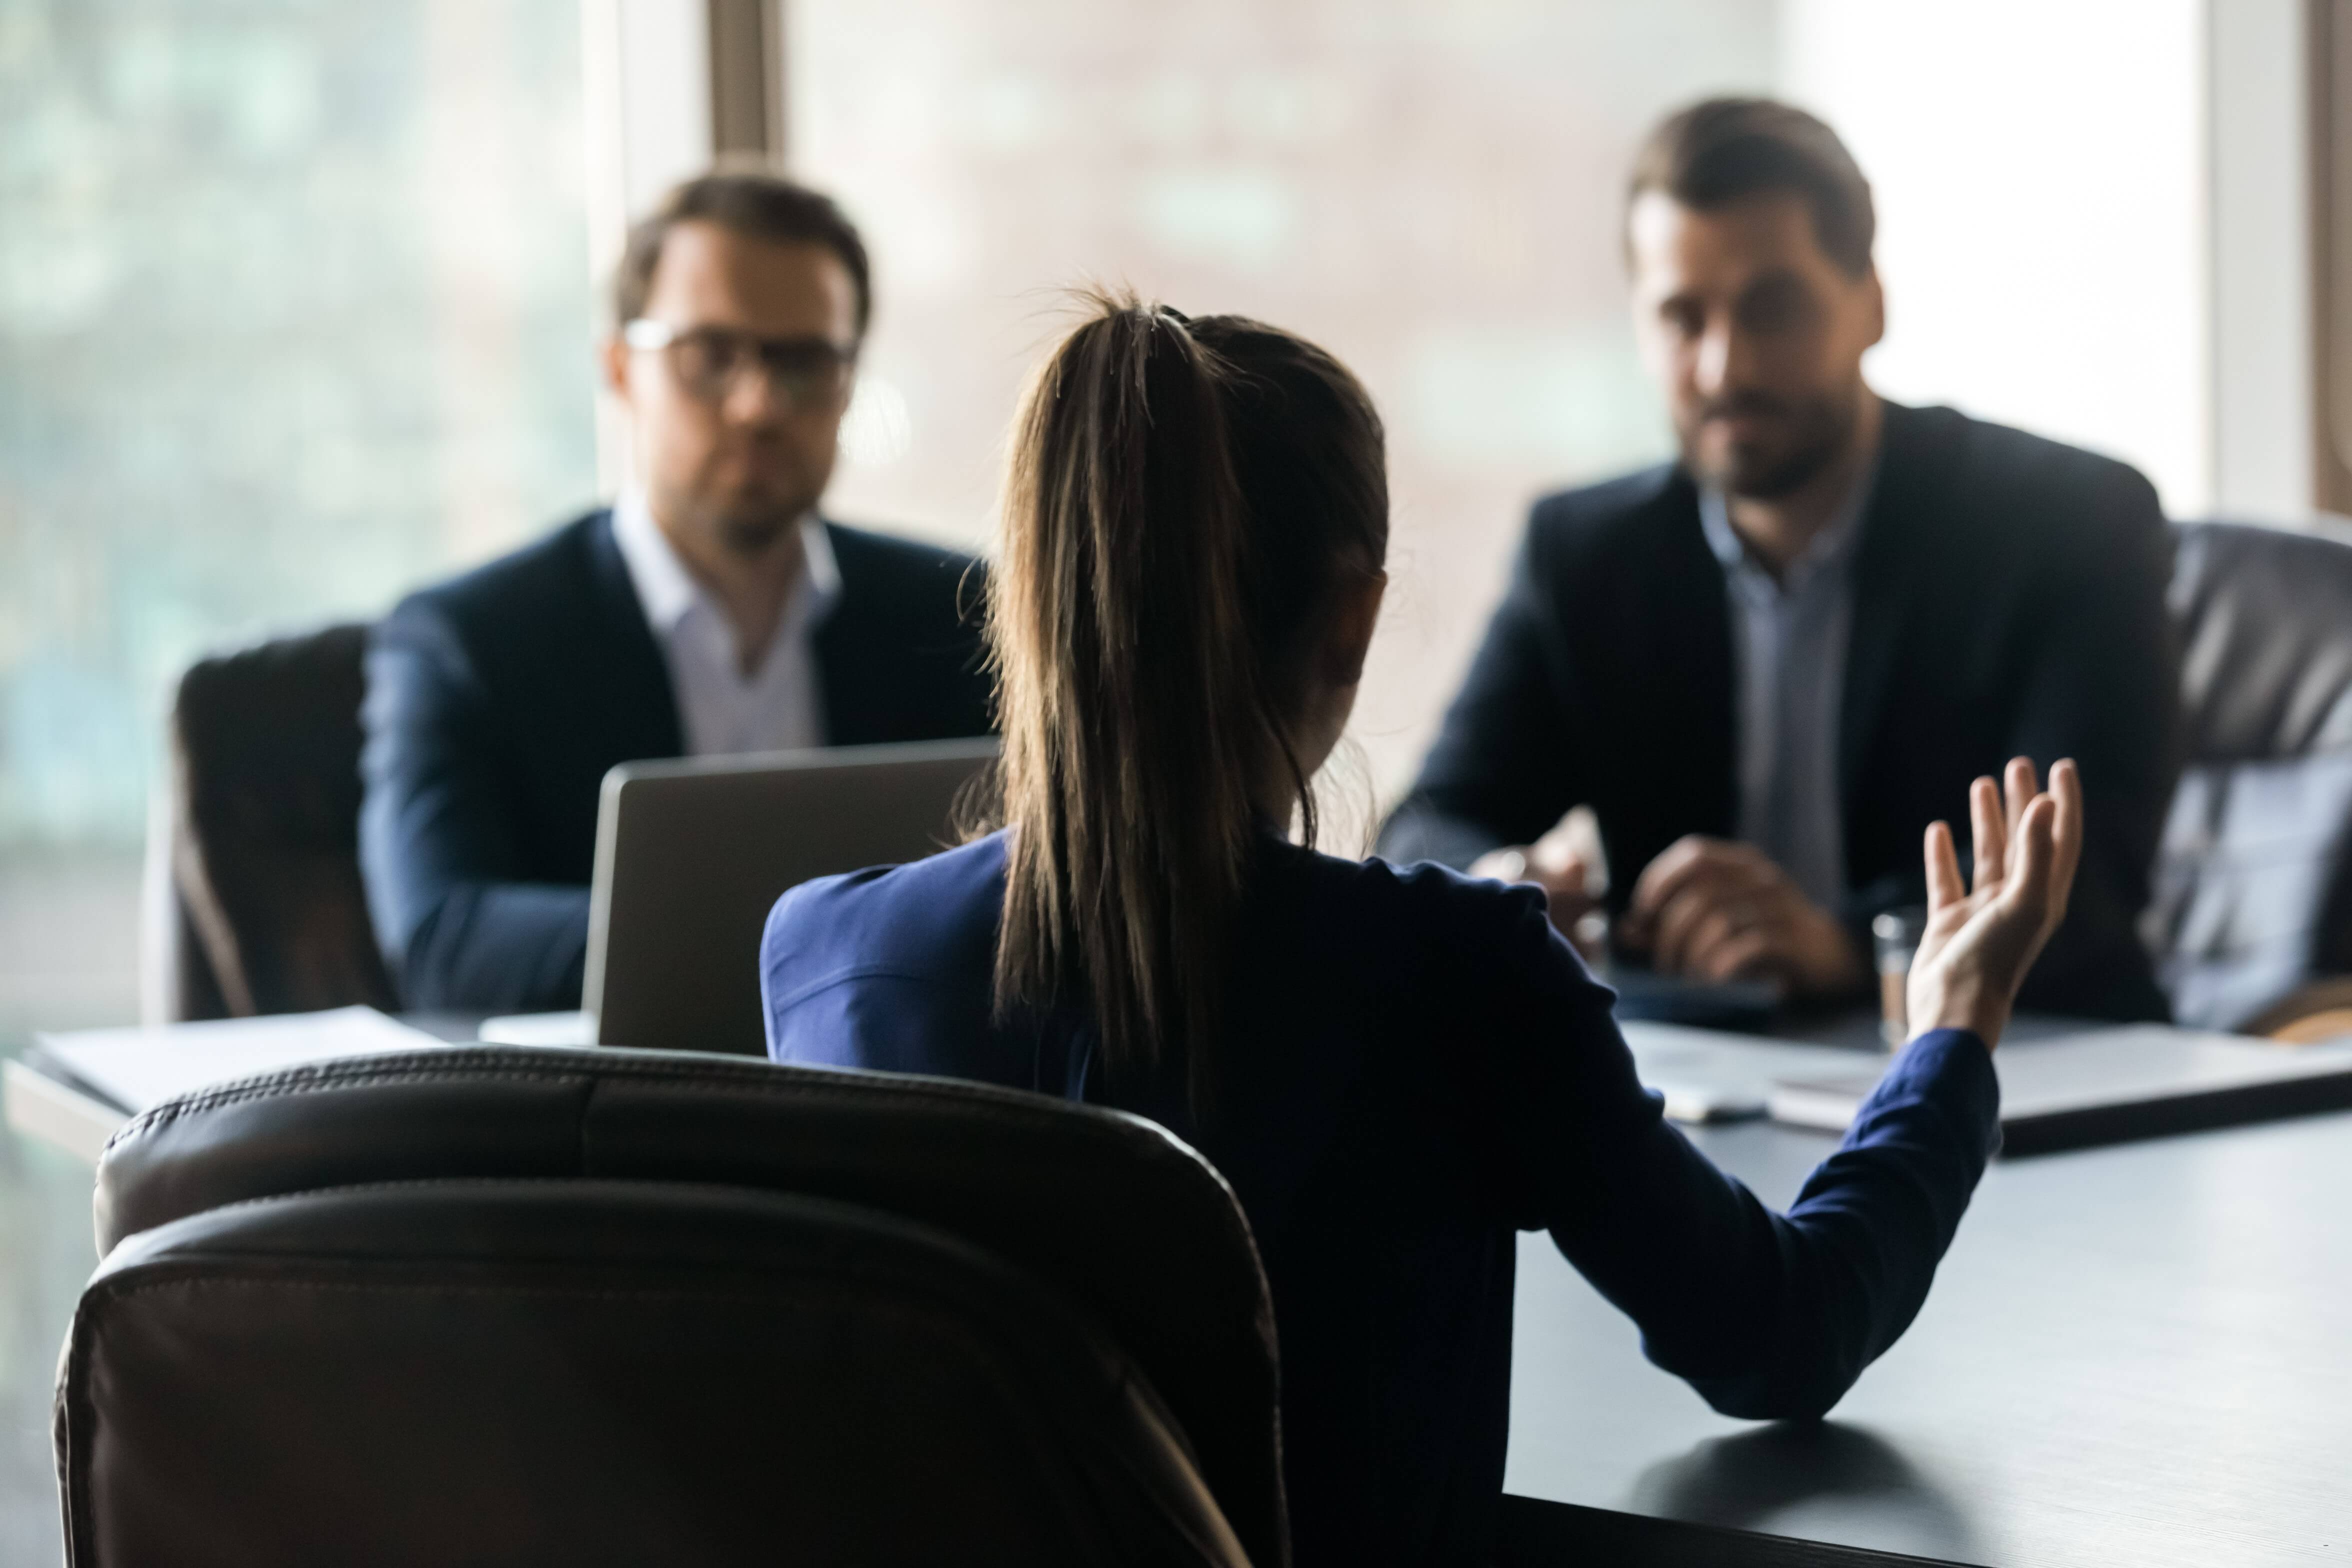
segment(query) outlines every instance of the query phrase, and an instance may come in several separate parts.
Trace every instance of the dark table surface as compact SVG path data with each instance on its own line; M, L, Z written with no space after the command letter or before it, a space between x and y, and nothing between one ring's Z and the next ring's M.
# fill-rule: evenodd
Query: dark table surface
M1507 1490L1523 1497L1948 1562L2021 1567L2352 1563L2352 1113L2340 1113L1998 1163L1989 1171L1917 1321L1821 1426L1759 1426L1715 1415L1685 1384L1646 1363L1632 1326L1587 1286L1540 1233L1521 1238ZM1825 1136L1753 1122L1696 1131L1696 1141L1774 1205L1784 1205L1832 1142ZM1675 1532L1648 1530L1623 1561L1870 1562L1868 1553L1800 1553L1706 1531L1681 1532L1704 1550L1675 1550ZM1575 1538L1575 1515L1515 1505L1519 1561L1549 1560L1532 1542Z

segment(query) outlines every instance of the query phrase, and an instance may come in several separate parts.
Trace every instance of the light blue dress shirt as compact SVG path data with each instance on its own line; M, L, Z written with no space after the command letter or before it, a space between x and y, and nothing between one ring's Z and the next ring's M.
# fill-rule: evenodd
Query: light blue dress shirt
M699 756L822 747L827 738L815 648L816 632L841 595L839 571L824 525L812 513L799 524L805 563L759 668L747 675L742 668L736 629L727 611L689 571L652 515L643 489L624 490L613 508L613 532L650 628L667 666L688 754Z
M1874 457L1828 524L1778 579L1750 553L1731 524L1724 496L1709 489L1700 494L1701 521L1711 548L1725 568L1736 687L1738 837L1769 854L1815 904L1835 911L1845 890L1842 804L1838 775L1838 730L1853 615L1854 554L1877 468Z

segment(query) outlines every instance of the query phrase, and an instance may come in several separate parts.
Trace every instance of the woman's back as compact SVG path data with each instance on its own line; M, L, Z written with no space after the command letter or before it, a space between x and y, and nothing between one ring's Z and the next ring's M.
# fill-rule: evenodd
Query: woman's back
M1600 987L1550 926L1538 895L1443 870L1333 860L1262 834L1253 845L1238 909L1215 1095L1197 1116L1181 1069L1110 1076L1083 1009L1065 1005L998 1021L991 985L1005 886L1003 834L919 863L811 884L786 896L772 917L761 955L772 1053L782 1060L966 1077L1152 1115L1197 1144L1235 1186L1265 1257L1281 1335L1286 1474L1299 1563L1468 1560L1484 1552L1502 1483L1516 1229L1549 1226L1567 1255L1643 1325L1652 1355L1725 1408L1761 1416L1825 1409L1914 1313L1990 1145L1995 1094L1984 1048L1964 1034L1928 1037L1881 1093L1874 1126L1782 1221L1695 1153L1640 1088ZM1844 1299L1829 1282L1860 1261L1873 1288ZM1884 1193L1888 1163L1910 1166L1913 1180ZM1954 1194L1920 1213L1920 1193Z
M1381 422L1360 384L1327 352L1265 324L1103 299L1042 365L1015 425L987 626L1003 738L1001 834L918 864L810 885L779 902L761 951L772 1052L782 1059L967 1077L1107 1103L1154 1117L1194 1141L1234 1184L1265 1258L1282 1347L1286 1475L1299 1564L1484 1560L1507 1444L1515 1228L1546 1226L1571 1262L1643 1329L1646 1353L1728 1414L1769 1418L1824 1412L1916 1313L1994 1140L1996 1089L1988 1055L2024 970L2058 920L2079 844L2079 781L2062 764L2058 800L2036 799L2031 764L2013 763L2009 813L1988 780L1970 800L1979 882L1969 892L1941 825L1927 838L1932 916L1915 966L1912 1016L1935 1027L1914 1041L1784 1217L1699 1157L1640 1088L1608 1003L1549 922L1538 895L1432 868L1339 862L1288 845L1266 826L1294 822L1314 841L1313 777L1345 730L1386 588L1387 492Z

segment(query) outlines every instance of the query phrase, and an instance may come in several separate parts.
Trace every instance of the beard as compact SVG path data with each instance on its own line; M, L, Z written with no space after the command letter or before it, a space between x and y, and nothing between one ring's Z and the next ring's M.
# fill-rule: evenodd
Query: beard
M715 513L712 522L719 539L732 554L756 556L766 553L814 508L814 497L805 503L784 507L764 506L755 510L731 509Z
M692 531L729 554L743 558L765 556L816 507L824 486L794 462L763 479L740 478L733 483L715 482L717 475L698 475L702 482L678 485L660 496L662 515L684 521Z
M1862 391L1791 399L1759 391L1735 393L1706 403L1678 430L1685 464L1702 483L1738 499L1776 500L1802 489L1838 461L1851 447L1860 417ZM1702 437L1710 421L1735 415L1760 416L1775 421L1780 428L1769 439L1728 442L1711 454Z

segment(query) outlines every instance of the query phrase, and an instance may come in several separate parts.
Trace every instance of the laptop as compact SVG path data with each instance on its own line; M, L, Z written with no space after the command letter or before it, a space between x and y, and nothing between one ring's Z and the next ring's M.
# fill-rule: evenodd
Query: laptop
M1760 981L1701 982L1663 973L1636 963L1612 961L1594 970L1595 976L1618 994L1612 1012L1621 1022L1637 1020L1727 1031L1761 1033L1771 1028L1783 997L1778 984Z
M2002 1153L2016 1157L2352 1107L2352 1044L2299 1046L2153 1025L2089 1026L2059 1037L2004 1043L1992 1058L2001 1093ZM1776 1078L1767 1099L1773 1119L1788 1123L1843 1132L1875 1083L1877 1074L1849 1069L1823 1074L1802 1071Z
M920 858L955 843L959 806L999 753L996 741L983 740L837 748L629 763L612 769L602 787L583 1005L596 1044L763 1056L765 1052L756 953L767 915L785 889L814 878Z
M2301 1047L2154 1025L2101 1026L2021 1017L1992 1059L2001 1090L2002 1153L2017 1156L2165 1135L2352 1106L2352 1043ZM1643 1083L1664 1096L1668 1114L1688 1121L1721 1121L1766 1114L1785 1124L1843 1132L1885 1071L1888 1055L1848 1047L1759 1038L1650 1022L1628 1022L1622 1029Z

